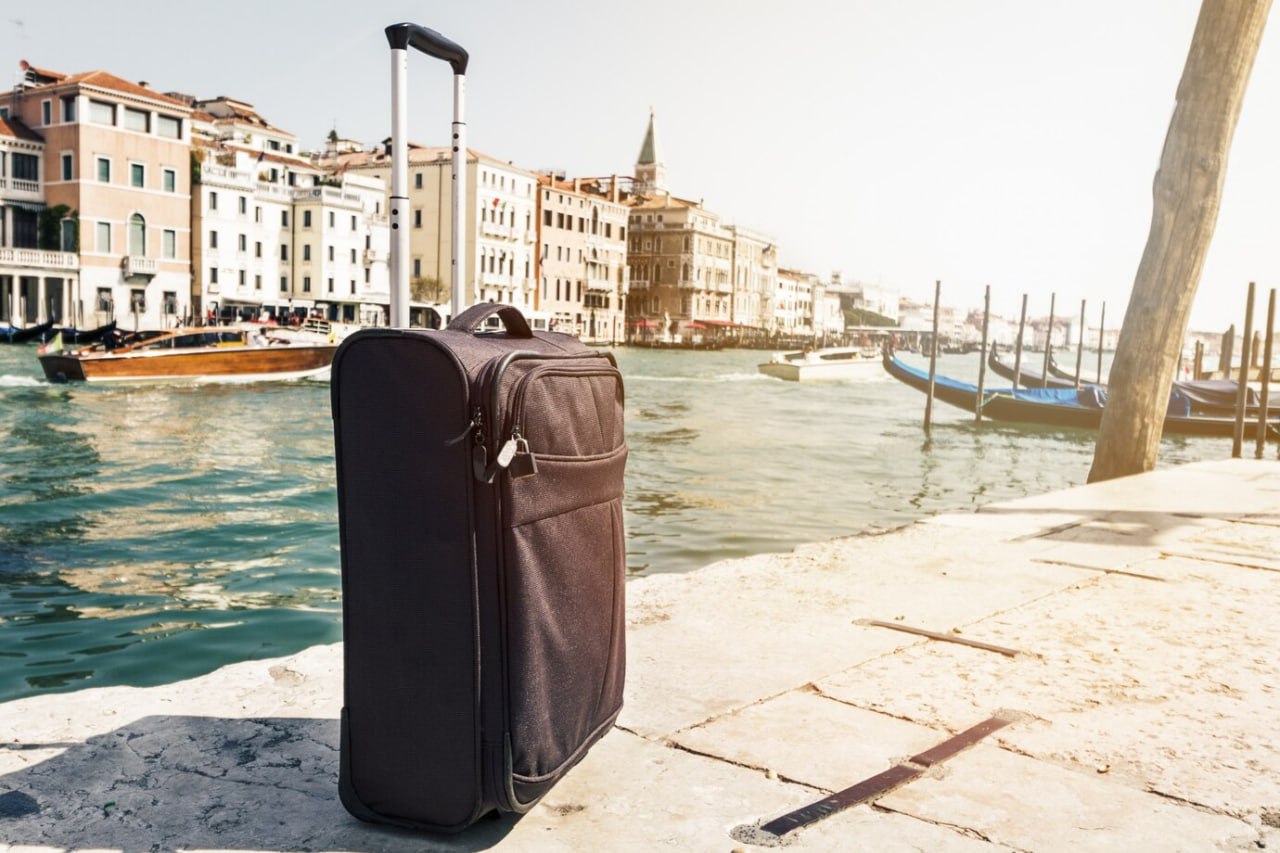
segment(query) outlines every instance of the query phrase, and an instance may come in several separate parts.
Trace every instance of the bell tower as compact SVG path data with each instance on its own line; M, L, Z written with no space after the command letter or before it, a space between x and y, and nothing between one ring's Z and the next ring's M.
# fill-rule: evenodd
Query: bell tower
M652 194L665 189L665 168L658 147L656 138L654 112L651 106L648 125L642 146L635 165L635 182L634 191L638 194Z

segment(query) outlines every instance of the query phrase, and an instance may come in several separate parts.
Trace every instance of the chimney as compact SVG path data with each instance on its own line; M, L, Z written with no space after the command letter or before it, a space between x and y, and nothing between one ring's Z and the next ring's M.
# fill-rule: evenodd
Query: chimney
M611 187L610 200L616 204L619 200L619 193L618 178L616 174L611 176Z
M581 178L574 177L573 182L573 192L581 192Z

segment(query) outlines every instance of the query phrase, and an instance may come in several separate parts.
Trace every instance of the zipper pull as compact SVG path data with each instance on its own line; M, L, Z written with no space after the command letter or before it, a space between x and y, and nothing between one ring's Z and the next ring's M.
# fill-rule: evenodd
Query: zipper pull
M471 420L460 434L445 442L446 447L453 446L465 440L468 435L475 429L481 426L482 422L482 415L481 410L477 407Z

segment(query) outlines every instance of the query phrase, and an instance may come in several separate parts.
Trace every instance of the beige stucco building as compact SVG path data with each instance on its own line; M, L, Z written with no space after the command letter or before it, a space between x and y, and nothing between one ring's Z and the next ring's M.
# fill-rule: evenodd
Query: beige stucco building
M538 177L537 239L538 251L536 310L550 315L551 327L593 342L622 342L625 338L626 301L629 288L626 235L628 224L628 207L622 202L617 179L585 179L559 180L548 174Z
M79 265L78 275L40 276L42 295L35 315L87 327L115 319L128 328L171 325L190 311L190 106L139 83L129 82L101 70L71 75L39 69L24 63L24 80L11 91L0 94L0 116L16 119L43 138L44 148L39 168L45 210L64 207L67 224L59 226L61 248L75 247ZM32 315L28 296L25 315Z

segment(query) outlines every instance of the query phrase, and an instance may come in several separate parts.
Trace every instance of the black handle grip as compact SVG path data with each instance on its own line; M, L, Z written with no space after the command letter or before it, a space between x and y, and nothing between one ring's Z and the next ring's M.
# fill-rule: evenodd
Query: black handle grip
M455 75L465 75L469 57L465 49L433 30L411 23L401 23L385 27L385 33L391 49L406 49L410 46L430 56L449 62Z
M509 335L518 338L533 338L533 333L526 320L518 309L510 305L489 302L476 304L454 317L447 326L447 330L474 333L486 319L495 314L499 315Z

